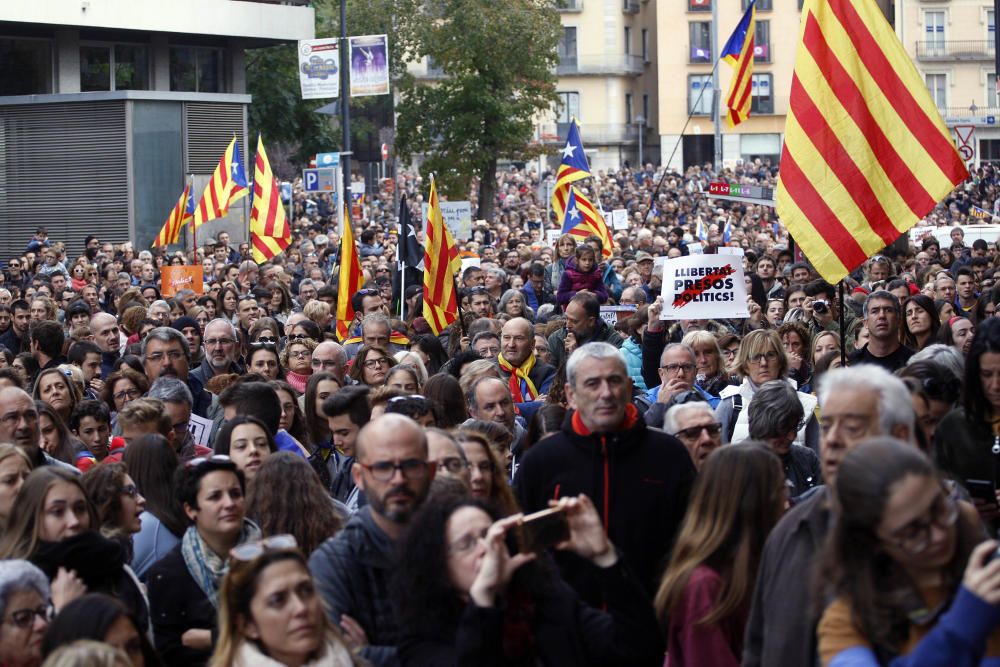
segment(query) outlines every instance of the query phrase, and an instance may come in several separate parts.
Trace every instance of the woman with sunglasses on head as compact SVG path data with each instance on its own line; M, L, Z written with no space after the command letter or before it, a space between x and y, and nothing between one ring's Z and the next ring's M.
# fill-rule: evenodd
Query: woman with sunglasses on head
M62 590L71 579L84 586L81 590L106 593L120 599L136 618L143 632L148 629L150 620L149 610L139 582L127 564L126 548L119 542L102 536L100 520L77 474L47 466L35 470L28 476L13 506L7 528L0 540L0 559L23 558L29 560L45 573L54 588Z
M982 543L982 528L973 507L950 496L929 458L910 444L887 438L872 439L849 452L840 464L835 481L836 506L831 533L816 570L821 599L832 600L823 613L817 630L818 648L823 667L841 665L995 665L1000 654L1000 561L991 558L997 542Z
M338 631L328 619L304 557L297 547L295 538L290 535L279 535L257 542L248 543L231 550L230 565L220 592L219 633L218 642L210 663L214 667L277 667L281 665L295 667L346 667L366 663L354 657Z
M261 538L259 528L245 518L245 477L229 457L216 455L211 457L194 459L179 467L175 475L176 494L190 523L179 545L149 569L147 579L155 645L167 665L205 665L211 653L213 631L216 626L219 589L230 551L239 544Z
M739 443L749 438L749 416L748 408L758 388L767 381L780 380L791 383L788 377L789 365L787 356L778 333L773 330L758 330L748 333L742 340L735 367L742 378L741 385L725 387L720 393L721 400L716 408L716 418L722 425L722 444ZM797 432L795 444L806 446L818 453L819 439L819 430L815 415L817 397L797 391L806 419Z
M363 345L358 351L349 370L348 375L359 383L374 387L382 386L390 368L396 365L396 361L385 348L373 346Z

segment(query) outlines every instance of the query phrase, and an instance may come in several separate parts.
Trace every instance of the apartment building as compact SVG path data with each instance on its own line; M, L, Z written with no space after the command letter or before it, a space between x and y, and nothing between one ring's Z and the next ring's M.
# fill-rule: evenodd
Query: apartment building
M65 241L74 253L83 247L84 236L93 233L114 243L132 239L139 249L149 247L180 194L187 175L193 173L198 197L234 133L239 139L245 167L255 145L247 135L245 50L314 37L314 10L303 0L170 0L62 0L58 2L3 0L0 4L0 231L0 257L22 251L37 225L47 225L51 238ZM229 231L234 241L245 239L249 211L244 197L224 220L209 222L198 235Z
M894 0L893 7L897 34L925 81L933 99L967 162L972 163L1000 161L1000 113L996 85L995 47L996 19L992 0Z

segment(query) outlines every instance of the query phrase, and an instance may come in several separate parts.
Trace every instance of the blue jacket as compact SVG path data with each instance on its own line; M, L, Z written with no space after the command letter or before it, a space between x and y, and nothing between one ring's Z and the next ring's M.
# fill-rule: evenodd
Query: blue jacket
M180 537L175 535L155 516L146 510L140 515L141 521L141 530L133 536L133 556L131 562L131 566L140 580L145 580L145 574L151 566L169 553L180 541Z
M649 391L642 374L642 352L640 344L636 342L633 338L629 337L622 343L621 350L624 357L629 375L632 379L635 386L641 391Z

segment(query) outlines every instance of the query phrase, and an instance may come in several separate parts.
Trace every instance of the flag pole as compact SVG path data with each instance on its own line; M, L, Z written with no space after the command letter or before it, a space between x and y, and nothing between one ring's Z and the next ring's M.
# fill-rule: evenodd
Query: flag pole
M706 86L702 85L698 95L695 101L692 105L686 120L679 134L676 142L667 161L663 165L663 173L651 196L651 204L647 209L646 213L643 219L643 226L645 225L654 206L657 195L663 184L669 172L669 167L683 139L684 133L690 122L693 116L693 109L698 108L704 94ZM712 71L709 76L714 79L721 58L716 58ZM718 94L713 88L713 95Z
M846 306L844 298L844 282L842 278L838 283L839 309L839 330L841 342L841 362L842 366L847 366L846 351L846 330L844 310Z
M463 337L467 336L466 326L464 322L464 315L461 304L462 300L457 283L457 278L453 277L453 281L454 291L458 313L458 318L462 334Z
M194 260L197 260L197 240L196 223L193 216L191 220L192 240L192 256ZM193 173L189 178L190 187L189 192L189 197L192 198L194 193L193 188Z

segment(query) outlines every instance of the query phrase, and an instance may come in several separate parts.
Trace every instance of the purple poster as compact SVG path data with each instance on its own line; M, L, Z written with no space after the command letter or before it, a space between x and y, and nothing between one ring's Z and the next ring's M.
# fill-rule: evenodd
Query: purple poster
M380 95L389 94L389 70L387 36L383 34L366 36L350 37L350 96Z

